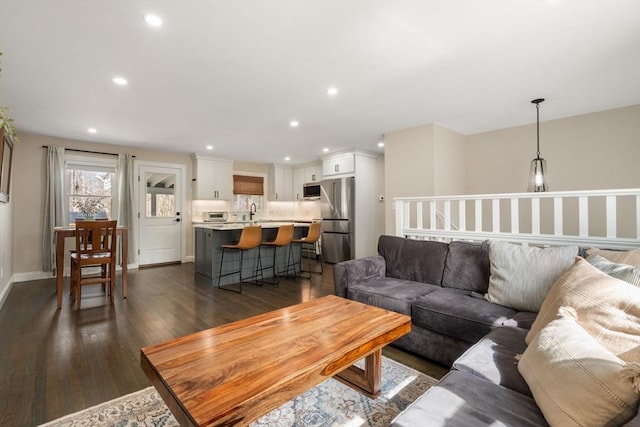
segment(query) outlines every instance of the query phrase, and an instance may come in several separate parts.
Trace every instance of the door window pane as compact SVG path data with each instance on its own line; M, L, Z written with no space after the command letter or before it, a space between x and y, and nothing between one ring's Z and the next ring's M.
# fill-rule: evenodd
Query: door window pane
M171 174L151 173L147 172L145 176L146 184L146 217L176 217L175 198L175 188L176 174Z

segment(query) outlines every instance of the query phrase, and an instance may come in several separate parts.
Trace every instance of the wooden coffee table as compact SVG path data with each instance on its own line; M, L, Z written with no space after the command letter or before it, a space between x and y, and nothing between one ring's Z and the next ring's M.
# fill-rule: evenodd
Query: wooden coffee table
M246 425L332 376L373 397L379 393L381 370L381 351L384 346L410 331L411 321L408 316L334 296L328 296L199 332L156 345L141 348L141 366L181 426ZM364 370L351 365L366 356Z

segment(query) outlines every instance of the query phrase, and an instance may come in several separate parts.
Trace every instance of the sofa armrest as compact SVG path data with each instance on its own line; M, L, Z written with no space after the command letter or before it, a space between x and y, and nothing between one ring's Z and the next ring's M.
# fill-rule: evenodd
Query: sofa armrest
M334 277L335 295L347 298L347 290L349 286L370 278L381 278L386 276L386 268L385 259L380 255L345 261L339 263L334 266Z

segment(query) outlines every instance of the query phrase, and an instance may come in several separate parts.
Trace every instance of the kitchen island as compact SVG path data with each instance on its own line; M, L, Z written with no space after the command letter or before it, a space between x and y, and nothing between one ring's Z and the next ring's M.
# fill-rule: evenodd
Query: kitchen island
M217 286L223 245L238 243L243 227L249 223L202 223L194 224L195 238L195 273L202 276L212 279L212 284ZM292 222L258 222L251 225L260 225L262 229L262 241L271 241L275 239L279 226L290 224ZM258 248L245 252L242 273L243 278L254 276L258 254ZM222 274L233 271L238 269L240 262L240 252L226 250ZM286 274L288 248L278 248L276 259L277 271ZM273 260L273 247L261 247L262 267L271 267ZM309 224L305 223L294 223L294 238L296 239L306 236ZM293 258L299 272L300 271L301 251L300 245L291 245L290 249L293 251ZM239 274L227 276L223 276L220 282L221 285L239 283ZM270 268L263 270L264 278L273 277L273 270ZM289 273L293 274L292 268Z

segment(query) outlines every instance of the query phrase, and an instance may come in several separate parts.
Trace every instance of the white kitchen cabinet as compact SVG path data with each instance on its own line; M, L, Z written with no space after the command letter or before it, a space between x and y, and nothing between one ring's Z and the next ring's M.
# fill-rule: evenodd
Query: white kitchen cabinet
M297 201L303 200L303 186L306 181L305 178L306 168L293 168L293 199Z
M322 182L322 168L321 164L316 166L309 166L304 168L304 176L303 183Z
M355 160L353 154L348 154L335 157L327 158L323 160L322 175L324 177L343 174L351 174L355 172Z
M192 196L193 200L231 200L233 197L233 162L230 160L217 159L192 155Z
M291 201L295 200L293 192L293 168L274 165L269 168L269 200L274 201Z
M320 183L322 179L322 165L314 165L312 166L307 166L295 168L293 170L293 200L299 201L304 200L303 191L304 184L311 183Z

